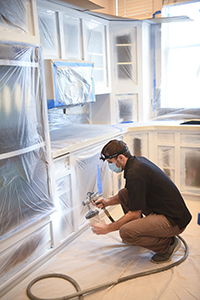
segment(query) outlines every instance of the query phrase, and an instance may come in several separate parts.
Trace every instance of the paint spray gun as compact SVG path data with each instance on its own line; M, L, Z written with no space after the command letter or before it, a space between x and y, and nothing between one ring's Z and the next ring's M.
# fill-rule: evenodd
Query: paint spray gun
M97 193L92 192L88 192L87 194L87 198L83 201L82 200L82 205L85 206L87 206L88 210L88 212L86 216L84 217L87 219L92 223L90 224L98 223L100 222L99 211L97 210L93 210L90 208L90 204L94 204L96 200L97 200L103 195L96 192ZM103 205L102 210L103 208L104 212L111 221L112 222L114 222L114 220L111 216L110 214L106 209L104 205ZM101 201L97 203L99 204L104 204Z

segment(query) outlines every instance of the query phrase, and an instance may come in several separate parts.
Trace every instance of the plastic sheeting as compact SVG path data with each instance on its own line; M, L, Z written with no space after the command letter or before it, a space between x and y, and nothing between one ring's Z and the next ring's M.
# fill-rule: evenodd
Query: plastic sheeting
M56 207L57 212L56 213L56 224L57 222L59 228L58 233L59 231L60 242L66 238L71 233L74 231L73 213L72 192L71 178L71 174L69 170L69 158L70 157L66 156L54 161L54 169L55 177L56 191L55 195Z
M48 252L50 247L52 243L50 231L50 226L47 225L42 228L31 234L22 240L20 240L10 247L1 253L0 268L0 275L1 273L0 283L1 285L12 276L19 272L21 268L30 264L36 259L42 255L44 255Z
M180 123L184 121L191 120L200 120L200 109L182 109L174 110L172 109L170 113L168 111L170 110L164 109L158 114L159 115L151 120L154 121L180 121Z
M46 139L46 126L44 120L44 105L43 82L40 49L38 46L8 43L1 43L0 62L0 236L4 239L4 235L15 231L45 214L48 214L53 208L52 200L50 196L49 159L48 159Z
M102 139L109 138L113 138L113 134L119 134L123 130L119 127L110 125L100 125L80 124L67 124L58 129L58 127L50 131L51 146L51 150L54 158L59 155L62 155L68 152L75 146L74 151L80 145L84 145L81 143L89 143L92 141L98 142Z
M63 126L77 124L88 124L89 122L89 114L87 105L84 105L84 107L79 107L80 109L76 109L79 108L77 107L71 108L73 107L61 109L59 108L54 108L48 109L49 130L61 129L62 127Z
M86 50L87 60L94 62L95 68L95 81L97 84L106 85L107 87L107 81L108 81L106 69L105 58L106 57L105 52L106 45L105 44L105 26L102 24L95 22L85 22L86 30L86 38L85 36L86 44Z
M27 20L28 12L28 6L30 2L29 0L14 0L16 1L8 0L0 0L0 25L2 25L5 27L15 27L25 32L28 32L28 18Z
M82 49L81 42L81 38L80 40L81 32L81 20L78 18L72 17L65 14L63 14L63 22L64 32L65 40L64 38L65 47L64 58L72 59L72 60L76 59L81 60L82 58L81 47Z
M93 147L83 150L76 154L72 155L71 161L73 169L73 171L76 175L76 180L73 186L73 195L74 199L78 200L77 202L78 208L76 212L76 217L78 221L78 226L81 226L85 221L85 216L88 212L87 207L83 206L82 203L87 197L87 192L95 192L93 193L99 192L98 187L98 172L100 173L101 177L102 189L103 197L108 197L112 194L112 190L111 171L109 170L108 165L100 161L100 154L104 144L102 144L99 146ZM93 205L91 208L93 209Z
M158 156L159 166L172 181L175 182L175 147L165 146L158 146Z
M60 252L33 273L2 298L2 300L12 299L19 300L30 300L26 294L26 289L29 283L35 278L42 275L52 273L59 273L71 276L77 281L82 290L103 284L107 282L116 280L124 276L154 269L167 265L169 262L160 266L149 261L153 253L140 247L123 244L120 238L118 232L113 232L106 235L94 235L90 228L68 245ZM181 235L185 240L189 247L189 257L182 264L167 271L127 281L96 292L84 295L84 300L131 300L135 299L146 300L166 300L170 299L177 300L196 300L200 299L199 279L200 275L200 271L199 267L200 263L199 249L200 245L200 229L197 223L198 212L200 211L200 202L191 200L186 203L193 216L192 220L186 229ZM47 299L63 297L75 292L74 287L63 279L51 278L39 282L34 285L31 290L34 295L38 297ZM111 211L112 218L117 219L123 215L119 207ZM174 254L173 259L175 261L184 255L183 244L180 249ZM110 220L105 217L106 224Z
M137 85L138 80L137 75L137 62L136 39L137 32L136 27L128 30L127 31L127 27L125 30L119 29L118 31L116 27L115 31L116 33L114 34L115 50L116 56L115 60L116 60L115 64L117 65L116 76L116 85L121 83L123 82L130 83L134 85Z
M43 48L43 54L45 58L49 56L49 57L53 58L57 58L59 57L58 50L59 48L58 43L57 22L57 15L55 11L47 10L45 10L39 7L38 12L38 19L40 38L40 43L42 44Z
M55 100L54 106L71 106L83 104L93 102L95 101L94 88L94 83L93 79L94 75L94 63L90 62L78 61L52 61L53 78L54 92L54 102Z
M117 121L119 123L133 122L137 122L138 120L138 98L136 94L128 94L126 95L116 95L117 103L118 118Z

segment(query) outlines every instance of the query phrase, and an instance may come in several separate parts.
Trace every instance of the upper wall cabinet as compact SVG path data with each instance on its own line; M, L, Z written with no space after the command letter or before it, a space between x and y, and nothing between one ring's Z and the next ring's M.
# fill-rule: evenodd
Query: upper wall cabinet
M83 60L82 23L81 17L81 13L77 12L62 5L50 3L45 1L38 1L37 12L38 10L38 18L39 30L40 42L43 47L43 51L44 59L53 59L78 60Z
M109 36L109 22L105 20L68 8L63 5L50 3L46 1L38 1L38 17L40 41L43 47L44 59L53 59L58 58L66 60L82 60L94 63L95 68L94 77L95 94L101 94L110 93L110 61L109 57L110 53L108 40Z
M107 40L108 32L108 27L107 23L100 22L93 20L91 21L83 20L83 26L84 46L85 60L94 62L95 70L95 94L109 93L110 91L109 84L110 86L108 62L108 44Z
M0 3L0 40L16 41L28 43L38 43L39 41L37 22L36 7L36 0L23 0L13 1L1 0Z
M112 43L111 47L112 47L111 51L113 52L113 65L114 69L113 84L117 93L118 86L121 92L124 87L127 93L127 88L130 88L132 92L134 87L135 89L138 84L138 74L137 41L137 27L132 24L122 26L116 24L111 26L112 35Z

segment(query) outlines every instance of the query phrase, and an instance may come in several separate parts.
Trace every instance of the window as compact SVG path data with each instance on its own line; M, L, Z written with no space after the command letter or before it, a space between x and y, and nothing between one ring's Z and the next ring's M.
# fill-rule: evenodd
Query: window
M154 12L154 0L118 0L117 2L116 0L117 15L124 17L126 17L138 19L144 19L151 18Z
M161 31L161 67L160 98L160 108L200 108L200 37L199 33L200 23L200 2L195 2L195 3L167 6L163 7L162 12L162 17L171 17L180 15L183 16L189 16L193 21L168 23L162 24Z

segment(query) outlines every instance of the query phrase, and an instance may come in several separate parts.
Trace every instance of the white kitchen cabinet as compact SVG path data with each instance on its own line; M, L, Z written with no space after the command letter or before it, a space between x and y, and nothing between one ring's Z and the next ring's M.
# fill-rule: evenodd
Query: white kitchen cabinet
M149 126L146 124L129 128L128 134L127 132L124 138L127 143L128 144L132 154L138 156L144 156L148 158L160 167L170 178L177 186L185 198L191 197L200 200L200 130L199 126L183 125L174 125L169 123L156 125L156 126L149 122Z
M89 20L86 15L83 21L83 28L84 50L84 60L94 62L95 68L95 75L94 79L95 83L95 94L102 94L110 92L110 73L109 62L110 62L109 58L108 27L108 22L102 20L98 21L94 18Z
M80 17L75 17L77 16L70 15L70 13L64 12L65 13L60 13L61 23L61 27L63 31L62 50L62 58L64 59L81 60L83 59L83 55L82 34L82 21Z
M40 37L40 43L42 44L43 50L43 54L44 58L59 58L61 54L59 53L61 52L60 47L59 41L58 20L58 12L52 9L52 10L41 7L39 7L38 12L38 21Z
M52 230L50 216L55 209L51 185L51 168L50 147L48 135L48 126L45 95L43 87L44 83L41 52L41 48L37 45L1 41L0 45L1 49L0 54L0 76L3 80L0 83L0 187L0 250L0 292L12 285L14 280L26 271L33 264L37 265L38 258L45 258L46 254L50 252L53 241Z
M37 21L37 17L36 0L27 0L11 1L1 0L1 6L0 11L1 9L0 26L0 39L11 41L15 41L27 43L32 43L34 44L39 43L38 25Z
M71 178L70 161L69 154L64 156L53 160L54 167L55 191L54 197L55 199L56 211L53 218L54 222L54 229L56 232L57 240L58 244L62 243L74 230L74 226L72 208L73 207L72 202Z
M112 55L111 58L112 98L111 123L134 122L140 122L149 119L150 103L149 94L150 96L150 88L149 84L150 80L150 55L149 57L150 49L150 37L149 26L141 22L133 21L119 21L121 22L114 21L110 23L110 47Z

